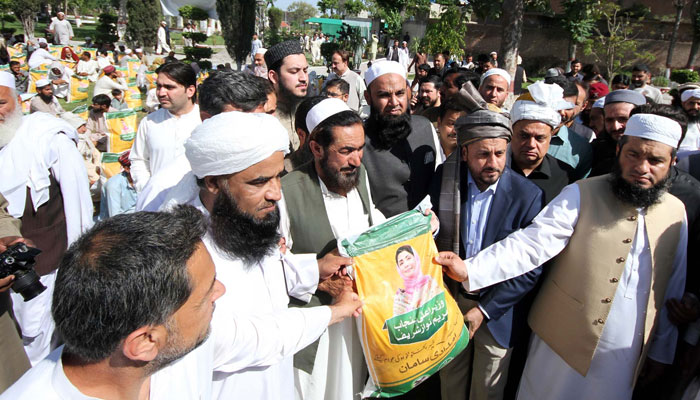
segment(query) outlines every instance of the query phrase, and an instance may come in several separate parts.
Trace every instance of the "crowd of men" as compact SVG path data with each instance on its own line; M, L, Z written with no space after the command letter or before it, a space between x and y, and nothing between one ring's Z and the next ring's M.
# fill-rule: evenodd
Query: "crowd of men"
M349 53L338 49L331 58L332 73L319 96L309 96L308 62L297 39L253 51L253 63L245 72L215 71L198 86L196 70L181 62L164 63L157 71L157 109L141 120L132 149L119 157L124 170L115 186L126 188L109 201L116 209L97 223L86 156L103 145L99 134L50 110L49 90L40 98L47 106L23 117L17 101L17 74L0 71L0 251L20 242L42 250L34 267L47 289L29 302L10 290L14 276L0 280L0 391L0 399L146 398L157 399L357 399L369 377L355 319L363 309L346 269L353 261L338 254L336 240L366 229L417 206L428 195L439 223L434 235L449 290L462 311L470 338L468 348L431 378L407 394L407 398L482 399L632 399L680 397L697 372L700 304L700 275L694 271L700 240L699 84L681 86L675 105L657 104L645 65L632 70L635 90L609 88L595 68L552 72L516 97L516 79L497 66L496 54L474 68L448 64L446 54L416 60L417 83L407 81L408 66L391 57L375 61L362 76L349 68ZM101 114L120 101L106 84L93 100L92 127L99 130ZM106 64L101 78L119 84Z

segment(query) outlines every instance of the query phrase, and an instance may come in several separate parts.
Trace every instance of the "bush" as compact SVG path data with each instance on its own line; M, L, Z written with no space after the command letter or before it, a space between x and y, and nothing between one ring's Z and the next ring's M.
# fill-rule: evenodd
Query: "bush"
M671 80L681 84L689 82L696 82L700 81L700 76L697 71L687 70L673 70L671 73Z
M208 36L204 33L198 32L185 32L181 35L185 38L191 39L196 43L201 43L206 42Z
M196 60L198 61L185 59L186 60L182 60L183 63L190 64L193 62L196 62L202 71L209 70L211 70L213 66L211 62L212 61L204 60Z
M669 87L670 85L670 80L663 76L658 76L653 78L652 79L652 85L656 86L657 87Z
M96 28L95 39L95 43L102 44L115 43L118 39L116 24L118 19L116 15L108 13L104 13L99 15L99 22Z
M197 61L199 64L199 60L206 58L210 58L213 53L213 49L206 47L185 47L184 52L187 59Z
M339 44L335 42L326 42L321 45L321 54L325 59L330 64L333 53L340 48Z
M197 21L206 20L209 18L209 14L204 10L198 7L190 5L186 5L178 9L180 16L187 20L192 20Z

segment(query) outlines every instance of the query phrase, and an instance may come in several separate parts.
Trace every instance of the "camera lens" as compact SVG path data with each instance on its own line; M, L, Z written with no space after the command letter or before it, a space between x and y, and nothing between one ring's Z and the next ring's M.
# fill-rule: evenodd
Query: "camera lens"
M43 292L46 288L41 282L38 275L32 270L28 271L19 271L15 273L15 279L12 287L15 292L20 294L26 302L31 300Z

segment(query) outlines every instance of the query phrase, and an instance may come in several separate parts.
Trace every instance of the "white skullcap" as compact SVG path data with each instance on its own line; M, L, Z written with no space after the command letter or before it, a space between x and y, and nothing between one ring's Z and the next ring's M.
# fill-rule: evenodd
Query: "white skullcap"
M51 82L47 79L40 79L38 80L37 80L35 85L37 88L41 88L46 86L50 84Z
M365 80L367 87L377 78L385 74L394 73L399 75L405 79L406 77L406 70L400 63L393 61L386 60L382 60L374 63L365 73Z
M306 121L307 131L310 133L322 122L333 115L337 114L344 111L349 111L351 110L345 102L336 98L329 98L323 100L311 108L307 114L305 121Z
M681 94L681 102L685 102L691 98L695 98L700 99L700 89L690 89L683 91Z
M599 108L603 109L604 108L605 100L605 96L603 96L595 101L592 106L592 108Z
M246 113L235 111L221 113L206 120L194 130L191 136L185 143L185 153L195 175L199 178L210 176L225 175L239 172L270 157L274 152L281 151L286 155L289 151L289 136L287 131L275 117L262 113Z
M539 81L528 87L528 94L521 96L514 104L511 111L511 119L513 124L520 120L532 120L542 122L554 128L561 122L561 117L558 111L573 108L573 104L563 99L563 90L559 85L553 84L547 84L543 81Z
M497 55L497 52L496 51L492 51L489 55Z
M265 48L258 48L255 54L260 54L264 55L267 51L267 49Z
M138 47L140 48L136 48L134 51L137 53L141 53L143 52L142 48Z
M490 76L497 75L503 77L507 82L509 86L511 82L511 77L509 73L503 69L497 68L492 68L488 70L483 74L482 75L480 79L480 85L483 84L484 80Z
M38 43L47 43L46 39L44 38L38 38Z
M5 71L0 71L0 86L3 86L8 87L14 90L16 89L15 82L15 78L12 74Z
M655 141L669 145L673 148L677 148L682 134L682 129L679 123L669 118L652 114L635 114L627 121L624 133L625 136L633 136Z

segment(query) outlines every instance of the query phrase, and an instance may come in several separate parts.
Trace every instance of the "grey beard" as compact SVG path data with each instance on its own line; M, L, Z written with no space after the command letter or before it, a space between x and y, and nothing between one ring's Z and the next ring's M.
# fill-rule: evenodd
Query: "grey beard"
M0 121L0 149L5 147L14 137L17 131L22 124L23 116L20 105L18 103L12 113L5 117L4 121Z

